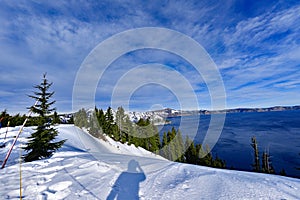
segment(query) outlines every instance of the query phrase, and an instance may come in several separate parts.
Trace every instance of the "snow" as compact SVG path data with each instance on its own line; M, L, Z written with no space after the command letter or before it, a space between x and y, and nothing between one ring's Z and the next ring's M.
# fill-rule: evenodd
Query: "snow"
M156 125L164 125L166 122L166 117L169 115L163 111L149 111L147 112L125 112L129 117L129 119L133 122L138 122L140 118L141 119L149 119Z
M72 125L60 125L56 127L59 132L59 139L68 139L60 150L55 153L51 158L33 162L21 164L22 180L22 199L111 199L116 196L120 199L206 199L300 199L300 179L264 174L218 169L172 162L166 160L141 148L137 148L116 142L109 138L107 142L94 138L84 131ZM19 148L33 131L32 126L24 129L5 168L0 170L0 199L20 199L19 182L20 169L19 160L20 153L24 154ZM9 128L5 147L0 149L0 160L4 158L20 127ZM6 129L2 128L0 132L0 144L2 144Z

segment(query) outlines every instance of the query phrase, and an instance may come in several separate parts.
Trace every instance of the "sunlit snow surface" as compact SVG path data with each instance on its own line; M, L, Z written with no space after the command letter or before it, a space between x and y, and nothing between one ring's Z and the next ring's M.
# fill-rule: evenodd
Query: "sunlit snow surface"
M145 199L251 199L300 199L300 179L296 179L272 175L217 169L171 162L164 159L143 149L117 143L110 139L106 142L95 139L80 129L71 125L61 125L56 127L59 132L59 139L68 139L63 147L50 158L29 163L22 163L21 167L22 175L22 193L23 199L111 199L132 199L136 198ZM5 169L0 170L0 199L20 199L20 172L19 157L21 152L19 147L34 130L30 127L24 129L8 161ZM0 144L6 143L5 147L0 149L0 160L3 160L20 127L8 128L7 141L3 140L7 128L0 129Z

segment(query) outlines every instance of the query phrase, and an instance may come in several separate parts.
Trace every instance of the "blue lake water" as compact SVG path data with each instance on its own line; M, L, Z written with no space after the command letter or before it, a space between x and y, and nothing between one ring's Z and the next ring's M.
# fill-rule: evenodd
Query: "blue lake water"
M212 150L213 155L217 154L220 158L225 160L228 168L232 166L236 169L241 170L252 170L251 164L253 163L253 150L251 146L251 137L256 136L260 153L261 155L264 150L269 150L272 164L277 174L283 167L288 175L300 178L300 170L295 169L300 167L300 110L296 111L284 111L253 113L230 113L226 114L225 123L219 139L218 141ZM172 123L159 127L161 136L164 131L172 130L173 125L176 129L180 126L181 118L188 122L188 124L180 127L183 137L187 135L194 138L195 143L202 143L210 122L211 116L209 115L195 115L193 116L188 116L168 118ZM192 127L198 126L197 121L200 118L198 131L194 134L190 132Z

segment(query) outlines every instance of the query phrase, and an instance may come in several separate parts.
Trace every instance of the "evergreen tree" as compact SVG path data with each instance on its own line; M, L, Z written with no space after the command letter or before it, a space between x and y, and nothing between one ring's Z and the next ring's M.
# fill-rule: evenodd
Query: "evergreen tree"
M109 106L105 114L105 118L106 120L109 124L113 124L114 123L114 119L112 111L112 108L110 107Z
M197 164L197 157L198 159L197 151L195 147L194 142L187 136L186 135L185 148L186 149L185 156L185 162L191 164Z
M149 128L147 131L147 124L148 125L146 121L145 120L141 118L137 123L136 130L137 130L139 145L140 146L145 149L148 150L149 148L148 136L147 132L148 130L149 132Z
M167 158L167 151L166 146L168 143L167 139L167 135L165 131L163 134L163 136L161 145L160 149L161 147L160 154L161 156Z
M176 136L176 131L174 127L173 126L171 131L168 131L167 135L168 143L168 148L169 160L174 160L176 157L176 141L174 139Z
M60 122L61 122L59 117L56 111L55 110L53 117L53 122L51 123L56 124L60 124Z
M129 124L126 123L125 116L126 116L125 113L124 109L122 107L118 107L116 114L116 122L118 127L119 137L121 141L121 142L125 143L126 142L128 138Z
M147 137L146 140L148 144L149 149L148 150L155 153L159 153L158 152L160 145L160 140L159 133L157 127L153 124L154 123L149 121L149 125L147 125L146 130Z
M218 168L226 168L225 161L220 159L218 156L216 156L215 160L210 152L210 149L208 145L206 146L206 150L204 151L201 144L199 144L195 145L193 141L189 139L189 138L187 135L185 142L185 147L186 151L183 158L181 162L187 162L185 163L200 165L213 167Z
M208 156L206 155L207 153L207 152L203 150L202 145L200 144L196 144L196 150L199 160L198 158L197 164L200 165L208 166L209 164L208 160L207 162Z
M155 153L159 153L160 142L160 138L158 133L158 131L155 135L150 138L150 151Z
M264 153L263 151L262 160L262 171L263 173L274 174L275 172L273 167L270 161L270 157L268 153L265 151Z
M141 118L136 124L135 128L137 136L136 140L138 141L138 145L152 152L158 153L159 148L160 146L160 142L159 133L156 126L149 120L149 118L145 120L146 119Z
M0 129L2 127L6 127L8 123L10 117L9 114L8 114L6 109L3 111L2 112L0 116L0 122L1 124Z
M168 144L167 135L165 131L163 134L162 145L161 146L163 147L167 145Z
M56 109L50 107L56 102L54 101L49 102L49 99L53 96L54 92L48 92L48 91L52 84L48 82L44 73L42 82L38 85L34 86L38 91L33 93L36 95L30 95L28 96L38 101L38 104L29 108L35 113L39 115L38 125L35 132L29 137L29 141L24 148L28 153L24 156L24 161L28 162L41 159L50 157L56 150L62 146L65 140L57 142L53 142L58 134L57 130L50 126L49 119L49 114Z
M251 140L252 141L251 145L254 151L254 164L251 166L253 166L253 170L257 172L261 171L260 170L260 167L259 154L257 142L255 137L252 137Z
M184 152L184 145L182 137L180 130L176 130L173 126L170 133L170 137L172 138L170 142L173 142L171 143L172 151L172 160L178 161L179 162L183 162L184 158L183 156Z
M205 153L206 156L202 158L205 166L214 166L214 160L210 150L210 147L207 145L206 144ZM196 153L199 155L199 152Z
M102 135L103 137L102 133L103 135L101 128L100 130L99 125L97 120L96 111L97 111L95 108L95 111L89 115L88 126L88 130L90 134L97 138L103 138Z
M254 153L254 159L253 170L257 172L261 172L265 173L274 174L275 172L275 171L272 165L270 160L270 156L268 152L264 151L262 155L262 167L260 164L259 158L259 154L257 142L255 137L252 137L251 140L252 141L251 146L253 147Z
M74 124L79 127L81 127L79 128L86 127L87 129L88 125L88 122L87 113L83 107L82 109L81 109L77 112L75 113L74 118Z
M216 157L213 161L213 167L218 168L226 168L226 164L224 160L221 160L218 156L217 154Z
M104 122L102 129L103 127L103 132L109 136L114 138L114 140L118 141L120 137L119 136L118 128L114 121L114 119L111 107L108 107L108 108L105 114L105 124Z
M95 107L96 117L97 117L100 128L103 130L103 128L105 125L106 120L105 119L105 115L103 110L101 109L97 109L97 107Z
M146 137L145 140L146 140L147 150L154 152L158 150L159 146L159 137L157 128L153 125L153 123L149 121L149 123L145 128Z
M177 159L176 161L180 162L184 162L184 155L183 155L185 150L184 148L184 144L181 132L178 128L178 130L176 136L176 144L177 148L176 146L177 152Z
M130 145L132 144L137 145L136 135L137 136L136 130L133 123L130 120L129 116L127 114L125 117L125 130L128 143Z
M286 176L287 175L284 169L282 169L279 173L279 175L284 176Z

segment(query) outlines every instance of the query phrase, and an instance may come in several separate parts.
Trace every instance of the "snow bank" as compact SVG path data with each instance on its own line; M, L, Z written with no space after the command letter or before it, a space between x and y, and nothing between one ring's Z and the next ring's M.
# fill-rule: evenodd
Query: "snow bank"
M29 163L22 163L21 167L22 173L22 190L24 199L108 199L116 195L126 199L136 197L143 199L259 199L300 199L300 180L281 176L236 171L224 170L171 162L142 149L124 145L108 138L108 142L97 140L77 127L70 125L61 125L57 127L59 131L59 139L68 139L64 146L50 158ZM33 132L32 128L25 128L9 160L5 169L0 170L0 199L19 199L19 167L18 160L20 153L19 147L26 142L26 137ZM0 149L0 159L3 159L13 140L19 128L10 128L6 142L6 147ZM0 129L0 142L3 142L5 129Z

